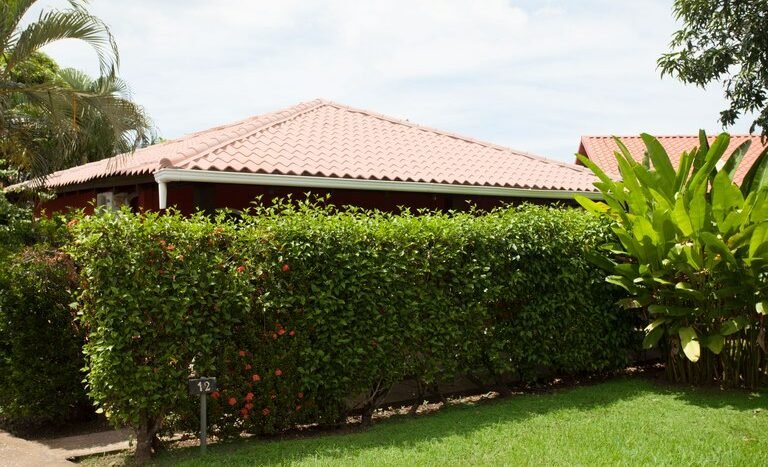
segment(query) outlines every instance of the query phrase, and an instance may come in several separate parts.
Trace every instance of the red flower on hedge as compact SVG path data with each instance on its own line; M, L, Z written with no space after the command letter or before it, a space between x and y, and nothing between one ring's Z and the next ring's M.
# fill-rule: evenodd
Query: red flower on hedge
M254 394L251 392L250 392L245 396L245 400L248 402L252 401L254 398Z
M279 368L278 367L275 371L275 375L279 377L280 376L283 374L282 370Z
M243 417L246 418L248 417L249 411L247 408L243 407L240 412Z
M295 336L295 331L293 330L291 330L289 334L290 337L291 335L291 337Z
M283 335L286 333L285 329L281 328L277 331L277 334L282 336Z
M253 405L252 403L247 403L244 407L248 409L248 410L252 410L254 406Z
M72 227L76 225L79 221L79 219L75 218L71 220L67 223L68 228L69 227Z
M304 393L303 392L299 392L297 395L299 399L303 399L304 395Z
M265 407L262 411L263 416L267 417L270 413L270 409Z
M245 267L241 265L242 266L237 267L236 271L239 273L243 273L245 271Z
M248 364L247 363L244 367L244 368L246 371L252 369L252 365Z
M282 269L283 272L286 272L290 271L290 266L287 264L283 264L281 269Z
M246 351L242 350L241 349L238 353L239 356L241 357L245 357L246 355Z
M228 400L228 404L231 406L233 406L237 404L237 399L234 397L230 397Z
M261 378L259 374L253 374L252 377L252 381L254 382L258 382L262 379Z
M166 248L167 251L170 252L174 251L175 250L175 246L171 244L169 244Z
M221 394L217 391L213 391L211 394L211 397L214 399L219 399L220 395Z
M300 411L302 406L301 405L297 405L295 409L297 412Z

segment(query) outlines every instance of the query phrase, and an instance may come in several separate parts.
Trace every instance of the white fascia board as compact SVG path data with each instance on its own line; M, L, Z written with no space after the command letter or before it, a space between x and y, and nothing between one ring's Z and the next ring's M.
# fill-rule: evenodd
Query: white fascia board
M411 192L439 194L451 194L554 199L572 199L576 195L582 195L591 199L602 199L601 193L597 192L511 188L506 187L393 181L360 179L251 173L166 168L155 172L154 177L157 183L184 182L192 182L276 186L311 188Z

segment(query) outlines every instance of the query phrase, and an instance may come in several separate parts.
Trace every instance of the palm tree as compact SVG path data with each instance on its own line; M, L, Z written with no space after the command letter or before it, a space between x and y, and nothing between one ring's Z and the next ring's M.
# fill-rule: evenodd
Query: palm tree
M86 11L87 0L69 0L70 7L63 10L43 10L34 21L22 26L22 19L38 0L4 0L0 5L0 159L6 159L21 169L26 178L43 177L55 170L72 164L133 150L151 137L151 125L142 108L130 101L126 84L115 75L120 61L116 45L110 30L101 20ZM81 73L64 69L57 79L40 82L19 79L16 69L39 55L39 48L62 39L78 39L92 46L100 63L101 77L93 80Z
M152 143L155 138L152 123L142 107L132 101L130 88L126 82L113 74L93 79L85 73L76 69L68 68L60 71L58 75L64 86L78 93L82 99L71 101L66 113L75 117L79 131L74 141L74 158L70 160L62 160L63 164L58 169L102 159L117 154L130 153L139 146L145 146Z

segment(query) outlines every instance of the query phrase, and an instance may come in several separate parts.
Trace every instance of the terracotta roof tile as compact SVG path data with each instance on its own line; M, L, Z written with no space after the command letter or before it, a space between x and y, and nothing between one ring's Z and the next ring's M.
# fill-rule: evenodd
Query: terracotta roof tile
M582 136L579 152L588 157L609 175L615 177L619 177L618 165L613 153L619 149L612 136ZM731 135L731 141L725 155L729 156L739 145L748 140L752 141L749 149L740 163L735 176L737 182L741 181L762 151L766 148L768 144L763 144L759 136L743 135ZM678 166L681 154L699 146L698 136L690 135L675 135L673 136L656 136L669 155L674 165ZM619 138L626 146L635 159L639 162L643 159L645 152L645 146L640 136L623 136ZM711 144L716 137L710 135L708 139Z
M60 187L112 176L130 176L151 174L164 167L290 175L295 174L315 176L378 180L391 180L552 190L595 191L593 175L583 167L551 160L488 143L417 125L370 112L323 100L315 100L286 109L188 135L178 139L138 150L134 153L84 165L52 174L45 183L51 187Z

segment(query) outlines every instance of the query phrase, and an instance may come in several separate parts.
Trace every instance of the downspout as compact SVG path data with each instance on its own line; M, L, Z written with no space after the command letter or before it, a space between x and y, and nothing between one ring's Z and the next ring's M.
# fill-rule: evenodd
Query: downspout
M155 175L155 179L158 185L158 206L159 210L163 210L167 208L167 182L159 178ZM159 162L160 170L167 168L171 168L174 166L168 158L162 158Z
M157 181L158 185L158 191L159 209L162 210L167 208L167 183L164 181Z

